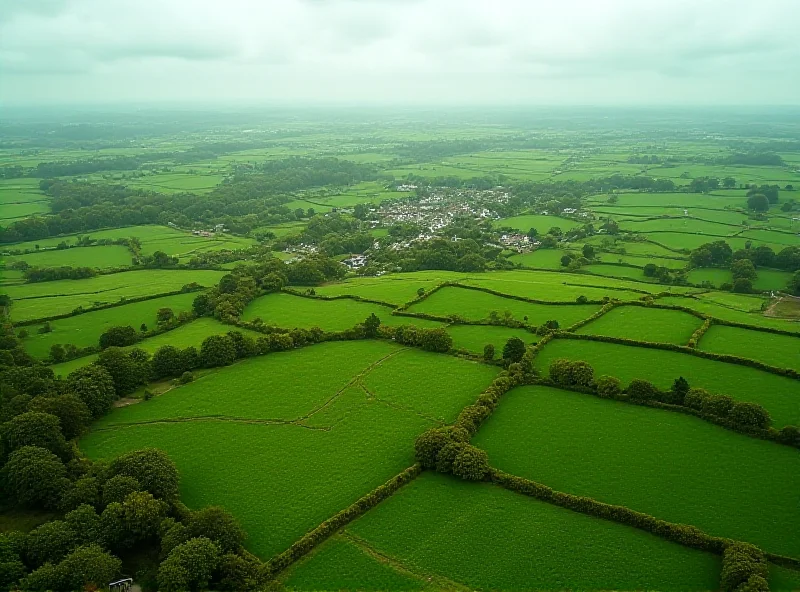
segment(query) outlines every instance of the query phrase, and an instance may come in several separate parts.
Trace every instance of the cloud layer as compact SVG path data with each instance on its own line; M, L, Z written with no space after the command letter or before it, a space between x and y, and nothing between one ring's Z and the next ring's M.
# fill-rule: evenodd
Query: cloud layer
M234 100L288 103L383 103L694 104L800 104L800 46L793 39L795 0L353 0L227 0L223 2L179 0L0 0L0 101L7 103L41 103L197 101L210 103Z

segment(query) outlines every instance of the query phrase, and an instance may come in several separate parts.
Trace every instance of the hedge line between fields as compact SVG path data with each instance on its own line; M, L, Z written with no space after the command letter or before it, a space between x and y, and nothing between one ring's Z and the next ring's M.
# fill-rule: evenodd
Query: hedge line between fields
M740 543L731 539L712 536L693 526L669 522L622 506L608 504L589 498L558 491L539 483L509 474L491 467L485 479L508 490L580 513L630 526L650 533L661 538L689 547L722 555L729 545ZM796 570L800 570L800 559L767 553L766 557L771 563Z
M725 354L720 354L694 349L690 347L667 343L657 342L651 342L618 337L584 334L578 334L564 331L560 331L555 334L557 338L603 342L670 351L687 354L706 359L750 367L777 375L800 380L800 371L788 368L780 368L747 358Z
M294 288L287 287L283 287L281 291L292 295L305 298L329 301L340 300L353 300L359 302L369 303L393 309L397 308L396 305L386 302L374 299L365 298L358 295L352 294L328 295L310 294Z
M51 321L59 320L83 314L150 300L182 294L202 291L208 288L198 285L194 286L188 284L181 289L163 293L138 297L128 298L116 302L104 304L87 308L80 307L70 312L52 316L26 320L13 323L15 327L20 327L33 325ZM47 297L72 296L68 294L63 295L51 295ZM13 300L12 302L12 311L13 309Z
M287 550L270 559L265 566L265 572L269 577L273 578L290 565L305 555L336 532L390 496L402 487L416 478L422 471L422 467L418 464L414 464L391 479L370 492L316 527L290 546Z

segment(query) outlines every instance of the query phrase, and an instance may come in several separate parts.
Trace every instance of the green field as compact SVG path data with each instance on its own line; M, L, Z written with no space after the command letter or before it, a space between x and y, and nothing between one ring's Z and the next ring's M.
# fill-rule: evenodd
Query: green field
M763 327L770 327L795 332L800 332L800 324L791 320L785 320L764 316L756 307L756 311L731 308L730 306L712 301L706 294L701 294L694 298L689 298L674 296L661 297L656 301L661 304L672 304L687 307L702 313L725 320ZM714 295L723 293L713 293Z
M514 337L521 339L527 344L531 344L537 342L539 338L533 333L524 329L518 329L501 326L483 325L450 325L447 330L453 341L453 349L465 349L473 353L482 354L485 345L492 344L495 348L495 354L497 358L501 357L503 347L508 340Z
M103 269L130 266L132 262L132 254L126 247L119 245L106 245L90 247L79 247L60 250L55 249L42 250L23 255L12 255L4 257L4 262L8 266L17 261L23 261L32 267L59 267L63 266L84 267Z
M800 486L800 455L791 448L741 435L690 416L544 387L522 387L509 392L473 441L488 452L493 467L546 484L557 490L622 505L669 521L697 526L710 534L748 541L772 552L800 557L800 541L795 534L800 524L800 507L797 503Z
M468 483L432 473L426 473L348 527L342 537L354 537L357 545L373 553L387 556L424 580L442 578L437 589L454 589L453 582L471 590L612 589L704 590L716 588L720 562L715 556L676 545L635 529L575 513L484 483ZM311 557L305 565L301 564L288 583L303 584L307 573L314 573L316 557ZM358 569L358 564L345 563L338 569Z
M11 316L16 322L49 317L69 313L79 307L90 308L95 305L120 302L121 300L154 295L180 290L183 286L193 283L208 287L216 285L224 272L207 270L139 270L127 272L103 275L81 280L65 280L8 286L5 291L12 299Z
M289 352L248 359L149 401L116 410L102 420L81 442L82 449L92 458L110 458L125 450L154 446L166 450L178 465L182 478L181 495L190 508L219 503L234 513L249 533L248 548L265 558L288 547L298 537L413 463L413 441L418 434L436 423L424 417L426 411L456 410L474 399L491 380L494 370L470 362L414 351L406 354L403 348L381 342L363 341L323 344ZM376 393L370 372L383 371ZM436 385L421 393L415 386L419 384ZM248 487L231 487L231 483L246 483ZM412 371L418 383L407 382Z
M713 393L726 394L743 401L759 403L770 413L774 425L779 428L785 425L800 425L800 381L740 365L710 360L683 353L599 342L557 339L547 344L535 360L535 367L546 373L551 361L558 358L586 361L594 367L595 376L606 375L617 376L625 385L635 378L648 380L660 388L667 389L677 377L682 376L694 387L704 388Z
M703 321L687 313L680 311L632 306L620 306L613 309L591 322L578 329L578 333L621 337L643 341L674 343L680 345L686 345L693 332L700 327Z
M581 224L573 220L556 216L532 215L522 215L498 220L493 223L497 227L510 227L526 234L532 228L536 229L540 235L546 235L551 228L556 227L560 228L564 232L580 226Z
M757 332L745 329L720 325L712 325L699 342L698 349L711 352L755 359L764 363L783 368L793 368L800 371L800 338L786 335Z
M197 293L187 293L142 301L82 314L50 322L52 332L40 334L38 330L42 325L34 325L27 328L29 336L23 340L26 351L36 358L48 357L50 348L54 344L71 344L81 347L97 345L100 335L111 326L131 325L138 331L142 323L151 329L156 327L156 312L161 308L171 308L176 315L183 311L191 311L193 299L197 297Z
M260 317L264 324L287 328L299 327L304 328L319 327L327 331L341 331L362 323L372 314L378 316L382 324L392 326L407 324L414 324L421 327L433 327L441 325L435 322L392 315L392 309L384 306L348 299L327 300L307 298L286 293L276 293L260 297L247 306L241 318L247 322Z
M424 313L440 316L458 315L471 320L487 319L492 311L497 311L501 316L507 311L511 312L514 319L527 322L533 325L539 325L549 320L557 320L561 326L566 327L595 313L601 307L597 305L576 305L570 304L560 305L534 304L509 298L505 298L484 292L456 287L444 287L420 302L413 305L408 309L409 312Z

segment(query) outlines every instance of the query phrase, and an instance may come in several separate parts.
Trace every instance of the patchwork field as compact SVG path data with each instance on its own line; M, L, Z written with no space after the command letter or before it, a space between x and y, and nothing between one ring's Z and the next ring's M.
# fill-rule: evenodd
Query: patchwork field
M23 255L10 255L3 258L7 267L16 262L23 261L31 267L59 267L63 266L84 267L103 269L130 266L132 262L132 253L123 245L105 245L104 246L82 247L77 247L66 249L50 249L37 251Z
M587 324L577 330L578 333L621 337L643 341L674 343L680 345L686 345L695 330L699 328L704 321L685 312L665 309L647 308L639 306L620 306L613 309Z
M704 388L713 393L726 394L743 401L759 403L768 410L776 427L800 424L800 381L745 366L709 360L682 353L608 343L557 339L546 345L535 360L535 367L545 374L553 359L564 358L587 361L594 368L595 376L610 375L619 378L625 385L635 378L646 379L662 389L668 389L676 378L683 376L691 386Z
M265 558L288 547L298 537L412 463L414 437L436 423L424 417L425 411L442 412L459 409L489 382L494 371L474 363L416 352L404 361L405 351L394 345L373 342L325 343L300 350L249 359L143 403L115 410L81 441L81 447L93 458L110 458L125 450L154 446L166 450L178 465L182 476L182 497L191 508L220 503L235 514L249 533L248 548ZM440 385L422 394L407 384L409 372L416 372L417 380ZM370 378L373 371L382 371L380 385ZM247 481L248 487L231 488L230 483ZM428 355L423 364L415 357ZM293 379L302 374L304 381Z
M537 342L539 338L533 333L524 329L517 329L500 326L484 325L450 325L447 330L453 340L453 349L465 349L473 353L482 354L485 345L490 344L494 345L496 357L501 358L503 347L508 340L514 337L519 338L527 344L532 344Z
M601 307L597 305L588 305L566 304L562 305L534 304L509 298L505 298L484 292L456 287L444 287L425 299L409 307L408 312L423 313L440 316L458 315L470 320L478 320L487 319L492 311L496 311L502 316L508 310L514 319L527 322L533 325L539 325L549 320L557 320L561 326L566 327L595 313Z
M699 342L698 349L716 353L734 355L754 359L777 367L790 368L800 371L800 337L751 331L746 329L719 325L712 325Z
M711 534L745 540L772 552L800 557L800 542L795 533L800 524L800 507L797 503L797 491L800 486L800 456L790 448L744 436L692 417L545 387L519 387L508 394L474 439L474 443L488 451L490 462L501 470L547 484L554 489L628 507L673 522L695 525ZM752 512L741 512L742 507L753 508Z

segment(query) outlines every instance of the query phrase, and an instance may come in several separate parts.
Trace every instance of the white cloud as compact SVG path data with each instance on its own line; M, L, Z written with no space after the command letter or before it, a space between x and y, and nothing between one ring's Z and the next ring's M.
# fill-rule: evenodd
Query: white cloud
M800 87L797 64L800 52L792 33L794 0L538 0L195 0L0 0L0 39L0 100L5 102L202 100L208 102L236 99L280 101L412 102L661 103L799 103Z

